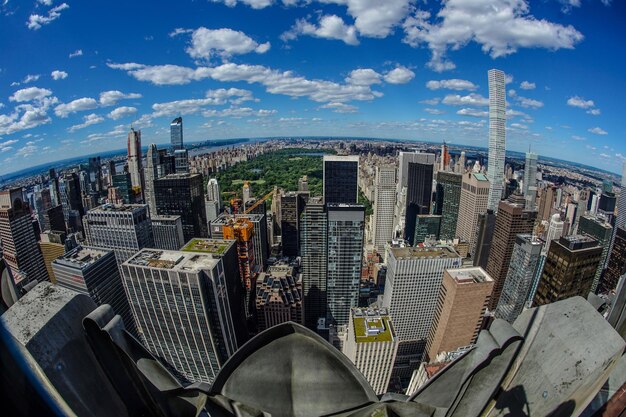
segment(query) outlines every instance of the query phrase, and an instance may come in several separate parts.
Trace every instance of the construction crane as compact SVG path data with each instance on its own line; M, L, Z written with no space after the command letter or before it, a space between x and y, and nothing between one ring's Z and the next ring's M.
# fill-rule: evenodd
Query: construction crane
M255 209L263 202L267 200L267 199L275 194L275 190L272 190L264 196L256 201L255 203L245 210L242 214L248 214L250 213Z

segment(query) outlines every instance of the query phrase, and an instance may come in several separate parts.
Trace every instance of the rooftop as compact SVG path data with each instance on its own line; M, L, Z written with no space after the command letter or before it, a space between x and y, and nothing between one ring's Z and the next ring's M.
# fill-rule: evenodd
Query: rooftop
M391 342L395 337L390 318L386 309L362 308L353 308L351 311L354 328L356 343L385 342Z
M324 155L323 157L324 161L331 161L350 162L358 162L359 160L359 156L357 155Z
M171 221L173 222L180 218L181 218L181 216L175 215L155 215L150 217L153 222L158 221Z
M479 181L488 181L488 179L484 174L480 173L473 173L473 176Z
M206 253L218 255L222 255L234 241L228 240L195 238L189 241L181 250L183 252L189 252Z
M124 265L130 265L153 268L181 271L196 271L213 269L220 259L215 259L211 256L191 252L187 253L180 251L176 251L149 249L143 249L124 263Z
M93 264L105 255L112 253L112 251L93 247L80 246L53 261L53 263L65 265L83 269Z
M131 212L138 209L146 208L148 206L144 204L117 204L119 205L111 204L104 204L104 205L96 207L88 211L91 212Z
M394 247L390 249L393 256L397 259L424 258L458 258L461 256L450 246L420 247L410 247Z
M489 282L493 281L492 277L488 274L480 267L466 267L468 268L450 269L446 270L448 274L460 284Z

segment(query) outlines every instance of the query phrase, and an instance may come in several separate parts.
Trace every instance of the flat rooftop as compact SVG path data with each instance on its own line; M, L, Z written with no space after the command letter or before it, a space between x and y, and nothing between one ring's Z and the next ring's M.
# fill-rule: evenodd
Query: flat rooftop
M488 181L488 179L484 174L480 173L473 173L472 175L479 181Z
M461 256L450 246L422 247L397 247L389 249L396 259L426 258L458 258Z
M69 266L76 268L83 269L93 264L106 255L113 252L105 249L92 247L80 246L53 261L53 263Z
M213 254L218 255L222 255L234 242L234 240L206 239L196 238L189 241L181 250L183 252L191 252Z
M480 267L466 267L468 268L451 269L447 269L446 272L454 279L460 284L471 283L476 283L489 282L493 281L492 277L488 274Z
M211 221L211 225L225 225L233 218L243 218L248 219L253 222L258 222L262 221L264 214L253 213L245 214L237 214L233 216L221 213L216 219Z
M174 251L150 249L143 249L124 263L124 265L128 265L188 272L192 271L212 270L219 261L212 256L193 252Z
M131 212L135 210L147 207L147 205L143 204L121 204L117 205L113 204L106 204L99 206L88 211L90 212Z
M358 162L359 160L359 156L357 155L324 155L323 158L324 161L331 161L350 162Z
M174 222L178 219L182 217L178 215L153 215L155 216L151 216L151 220L154 221L169 221Z
M391 324L391 320L386 309L358 308L354 308L351 310L356 342L359 343L384 342L390 342L394 339L395 335Z

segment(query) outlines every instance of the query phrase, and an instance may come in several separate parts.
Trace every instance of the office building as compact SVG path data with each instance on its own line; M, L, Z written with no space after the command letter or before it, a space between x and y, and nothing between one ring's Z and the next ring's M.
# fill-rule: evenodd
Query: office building
M576 296L587 298L592 286L596 271L601 258L602 248L595 239L588 236L572 235L553 241L547 254L541 277L534 297L533 306L539 306Z
M48 230L66 233L67 232L66 228L65 219L63 213L63 209L61 205L56 206L51 208L44 211L43 215L42 230Z
M52 266L52 262L59 257L64 255L66 251L66 247L64 243L66 238L64 232L57 232L45 231L40 235L40 239L38 242L39 247L43 257L45 266L50 280L53 284L56 284L56 278Z
M209 229L209 233L211 233L210 226L211 222L212 222L216 219L217 219L220 214L219 204L218 201L210 200L208 200L205 196L205 203L206 217Z
M145 202L148 206L151 216L155 216L157 214L156 203L156 198L154 188L154 181L159 178L158 172L159 160L158 150L156 144L150 144L146 156L145 181L145 190L144 192Z
M34 199L33 197L34 208L41 228L45 231L44 224L44 215L46 211L52 208L52 203L51 199L50 190L46 188L42 189L39 189L34 192Z
M189 164L188 151L185 149L179 149L174 151L174 155L175 173L180 174L189 173Z
M515 246L512 253L510 266L495 313L495 317L503 319L512 324L522 311L529 297L533 285L533 281L540 263L540 259L543 246L542 242L529 234L520 234L516 236Z
M552 186L549 186L542 189L539 193L539 211L538 216L540 220L548 221L554 213L553 210L555 201L556 193L556 187Z
M626 273L626 230L618 227L615 233L614 238L613 246L611 250L607 268L602 278L598 287L598 293L608 293L616 288L620 277Z
M141 135L141 130L136 131L132 128L128 135L127 141L128 155L127 159L128 165L128 170L130 174L132 187L142 195L144 191L144 178L142 166Z
M388 309L389 313L393 318L395 330L399 341L399 345L392 378L408 382L414 369L418 367L425 349L426 342L436 309L438 296L445 269L457 268L461 267L462 257L451 247L446 245L433 247L388 247L387 252L387 271L382 306Z
M491 209L486 211L488 212L479 215L477 235L475 249L473 256L473 266L479 266L484 269L486 268L492 243L494 230L495 228L496 216Z
M505 150L506 146L506 93L505 72L493 69L488 71L489 93L489 139L488 162L487 174L490 185L488 204L488 208L497 213L499 203L503 195L504 179Z
M203 184L202 175L198 174L170 174L155 181L155 191L158 215L176 215L181 216L185 241L188 241L195 237L202 238L208 236L208 232L204 202Z
M182 221L180 216L154 215L151 219L152 232L154 241L153 247L157 249L174 250L179 250L185 243L182 226Z
M392 240L393 234L394 212L396 201L396 168L392 165L376 166L376 175L374 192L373 217L373 243L378 253L383 253L385 244Z
M59 193L65 221L69 232L77 232L83 229L81 219L84 214L84 208L82 202L82 193L81 193L79 177L75 172L64 174L58 181Z
M427 239L432 240L439 240L440 236L440 229L442 216L438 215L417 215L415 223L414 240L414 245L416 246L424 243Z
M324 200L326 204L340 203L351 204L356 204L358 200L358 182L359 160L359 156L335 155L324 155L323 160L323 190Z
M173 151L179 150L184 148L183 139L183 122L182 117L177 117L171 122L170 127L171 143L171 147Z
M535 202L537 194L537 165L538 155L535 153L527 152L525 161L523 185L523 194L525 198L527 208L531 209L535 207Z
M622 169L622 175L620 191L618 206L618 210L616 222L616 227L626 228L626 162L623 162Z
M143 248L154 246L151 222L148 212L148 208L146 204L123 205L115 205L107 204L88 211L84 219L86 240L90 246L110 249L114 251L118 264L121 264Z
M110 304L116 314L121 315L125 326L132 334L137 335L134 317L131 312L117 264L114 252L106 249L83 246L79 246L51 262L56 280L56 285L87 295L99 306L103 304Z
M229 302L225 272L222 260L209 254L190 252L144 249L122 264L122 274L128 297L140 336L145 345L154 355L163 359L175 375L186 381L212 383L216 375L225 362L238 348Z
M51 202L53 206L59 205L63 204L61 202L58 178L54 168L49 169L49 185L51 197Z
M417 215L429 214L432 197L432 186L435 158L435 154L418 153L410 157L403 153L401 163L406 164L406 200L404 206L404 237L410 244L414 244L414 237Z
M304 325L303 309L302 280L301 275L295 275L294 268L287 265L276 265L269 267L267 272L259 274L256 283L256 295L255 306L256 304L257 329L259 332L279 324L290 321Z
M546 243L544 253L548 252L552 241L560 239L560 237L564 235L564 231L565 223L561 219L560 214L556 213L551 216L549 225L548 230L546 234Z
M359 286L361 275L364 234L365 212L363 205L345 204L327 204L328 226L327 233L327 242L328 246L327 257L327 315L332 325L341 326L348 324L350 308L358 306Z
M319 318L326 318L327 292L327 282L328 252L327 235L328 219L322 197L312 197L303 211L299 233L300 240L301 267L303 286L305 325L315 331Z
M109 202L116 204L133 204L135 201L135 196L132 184L131 177L130 173L126 172L114 175L112 179L113 183L113 188L117 189L117 194L121 197L122 203L111 201ZM109 195L111 189L109 187Z
M386 309L364 308L352 308L350 314L347 335L342 351L357 368L369 383L377 395L386 394L398 346L398 342L391 318Z
M302 176L304 177L299 178L298 183L298 191L301 192L307 192L309 191L308 182L308 176L306 175Z
M472 172L469 172L463 175L462 186L459 207L459 213L456 231L456 236L468 242L470 254L474 254L476 247L476 232L480 215L488 211L489 181L484 174Z
M493 288L493 280L481 267L468 267L470 268L450 269L444 270L442 283L439 291L436 310L432 326L430 330L427 346L428 357L432 360L441 352L450 352L474 343L481 328L488 301Z
M281 195L280 202L281 224L281 238L283 255L291 257L298 256L299 246L299 230L300 216L305 206L303 195L297 192L286 192Z
M222 199L219 184L216 178L210 178L207 183L207 192L206 196L207 200L216 201L219 203L220 211L222 206Z
M13 276L13 280L18 290L32 282L41 282L49 279L42 254L40 250L32 223L29 204L22 200L22 188L17 188L5 191L0 191L0 242L2 249L2 255Z
M104 190L102 179L102 172L101 159L99 155L95 157L88 157L87 178L89 187L87 189L83 189L83 192L88 193L92 193L96 195L100 195Z
M456 231L460 207L460 201L463 175L456 173L439 171L436 176L436 195L435 214L442 215L441 219L440 238L448 240L456 237Z
M601 260L596 271L591 291L595 293L597 291L604 268L607 263L611 241L613 234L613 227L607 222L599 217L591 216L582 216L579 221L578 226L578 233L582 235L586 235L590 236L598 241L598 243L603 249L601 256Z

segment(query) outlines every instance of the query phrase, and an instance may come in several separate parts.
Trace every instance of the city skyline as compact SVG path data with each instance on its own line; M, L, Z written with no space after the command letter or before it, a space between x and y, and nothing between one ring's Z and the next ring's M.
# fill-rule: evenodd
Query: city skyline
M623 101L621 72L625 46L618 42L625 29L618 24L625 5L618 2L496 2L504 17L497 17L483 4L472 10L464 0L425 5L401 0L375 6L371 11L358 0L302 3L247 0L177 4L177 16L163 24L163 11L138 4L83 4L43 1L28 4L5 1L0 8L0 43L7 53L0 72L0 175L59 159L123 148L130 125L142 130L144 145L170 143L169 122L180 115L185 119L185 143L201 140L286 135L362 136L487 146L487 69L498 68L507 73L507 149L525 153L530 145L535 153L620 172L626 134L619 113ZM450 27L471 22L451 38L441 39ZM141 24L126 25L120 19L142 14ZM124 26L124 31L103 36L109 27ZM473 13L486 15L484 22ZM520 28L501 31L497 27ZM602 21L602 31L595 22Z

